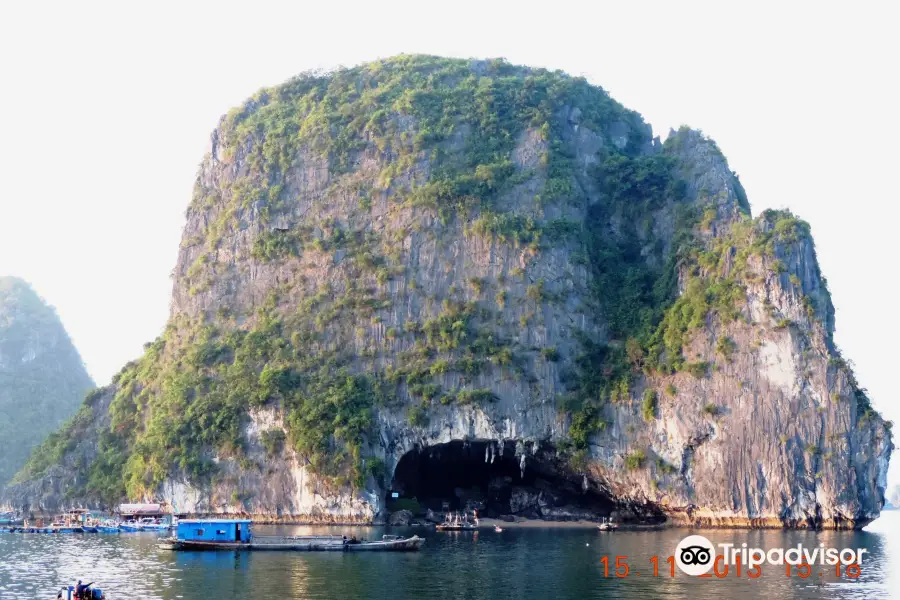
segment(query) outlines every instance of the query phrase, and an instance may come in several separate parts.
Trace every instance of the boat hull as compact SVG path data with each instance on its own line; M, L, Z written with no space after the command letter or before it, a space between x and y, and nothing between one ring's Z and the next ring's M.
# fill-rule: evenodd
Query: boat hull
M417 536L405 539L385 541L345 543L341 540L328 540L316 539L304 540L300 539L286 542L253 542L245 543L223 542L212 542L177 540L165 540L159 543L158 548L177 551L236 551L330 551L341 552L378 551L401 552L418 551L424 543L424 539Z

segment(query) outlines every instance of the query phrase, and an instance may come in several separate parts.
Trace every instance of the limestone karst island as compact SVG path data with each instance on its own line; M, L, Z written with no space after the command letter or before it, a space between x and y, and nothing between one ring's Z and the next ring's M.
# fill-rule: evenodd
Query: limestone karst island
M0 481L18 471L0 494L0 505L21 515L56 515L76 510L113 511L125 503L166 506L185 516L240 517L258 522L354 524L426 522L476 510L481 518L712 527L854 529L876 520L884 504L892 434L833 341L835 311L807 223L785 210L751 215L744 189L715 141L684 126L661 143L641 117L583 78L496 61L405 55L332 72L306 74L258 93L220 119L197 174L175 267L170 318L164 332L105 387L80 395L92 385L65 337L44 314L49 334L15 345L16 310L0 299L0 378L48 343L64 354L43 370L68 369L55 411L72 415L61 394L75 389L84 400L69 421L20 460L14 452L0 458ZM0 403L26 405L36 389L3 385Z

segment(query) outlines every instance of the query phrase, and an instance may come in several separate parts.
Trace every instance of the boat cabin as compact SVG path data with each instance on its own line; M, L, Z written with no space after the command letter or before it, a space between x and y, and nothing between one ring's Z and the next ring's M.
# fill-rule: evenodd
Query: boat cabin
M229 542L234 543L248 543L251 539L251 520L225 520L205 519L203 520L182 520L178 521L176 536L179 541Z

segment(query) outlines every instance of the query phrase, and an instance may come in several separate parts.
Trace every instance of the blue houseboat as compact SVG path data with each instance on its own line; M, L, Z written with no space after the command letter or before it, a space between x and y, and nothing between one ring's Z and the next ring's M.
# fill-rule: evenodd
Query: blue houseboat
M283 551L417 551L425 541L417 536L409 538L401 538L397 536L384 536L381 541L358 540L354 537L340 536L263 536L255 538L251 533L251 520L229 520L205 519L203 520L179 520L174 537L161 541L158 545L161 549L172 550L250 550Z
M250 542L252 537L250 520L218 520L209 519L205 520L182 520L178 522L176 534L176 538L180 541L237 544L246 544Z

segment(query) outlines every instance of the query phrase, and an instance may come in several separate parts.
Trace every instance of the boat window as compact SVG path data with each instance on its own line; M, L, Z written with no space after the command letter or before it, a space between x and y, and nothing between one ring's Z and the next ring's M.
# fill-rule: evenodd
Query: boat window
M224 530L217 530L216 533L218 535L225 535L226 533L226 531Z
M195 535L202 536L204 532L204 530L202 529L198 529L195 531Z

